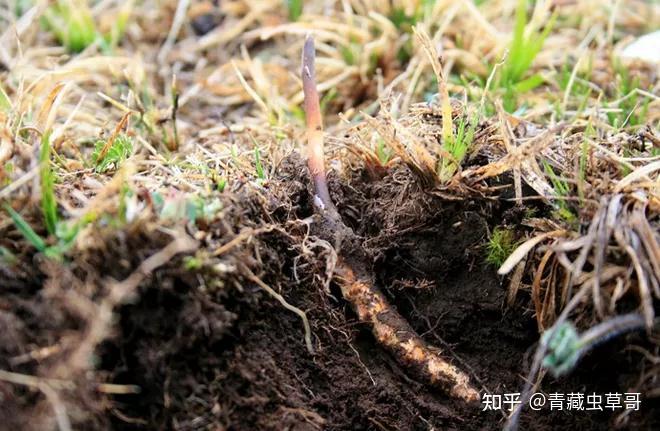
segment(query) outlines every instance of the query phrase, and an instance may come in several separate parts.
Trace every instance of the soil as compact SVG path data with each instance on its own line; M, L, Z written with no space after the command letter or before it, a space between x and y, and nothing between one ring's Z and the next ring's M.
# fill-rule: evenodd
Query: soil
M464 405L414 379L377 345L367 328L359 323L334 284L324 289L325 256L319 249L304 255L300 254L305 228L301 221L312 214L306 183L299 159L286 160L271 186L272 200L248 191L235 198L220 224L205 227L207 246L242 226L257 227L267 221L285 227L265 234L227 256L226 267L241 261L292 304L307 312L314 336L315 354L306 351L300 319L235 270L227 270L225 276L183 271L180 258L172 262L144 282L135 301L120 308L116 332L97 348L99 374L118 384L139 385L141 393L86 398L83 393L71 395L81 410L79 423L86 429L270 430L490 430L502 427L503 413L482 411L482 406ZM409 173L398 169L379 180L369 180L360 169L350 178L332 178L331 191L345 220L364 238L364 245L373 257L373 268L389 299L422 337L468 372L481 388L495 394L520 392L538 334L529 299L520 297L514 306L505 307L506 285L483 260L483 244L494 221L509 209L489 201L447 202L416 189ZM43 311L46 288L39 287L42 280L54 275L42 265L28 287L13 288L1 315L10 330L2 334L4 358L25 350L16 346L25 344L48 345L64 332L80 330L80 319L73 314L57 315ZM634 355L624 349L624 341L608 343L583 359L578 372L556 381L547 376L541 389L546 392L625 392L638 378ZM96 268L105 277L124 278L147 256L167 243L157 232L139 234L130 230L104 250L86 250L87 259L78 259L72 273L83 279L85 265ZM539 430L553 429L600 430L615 427L614 413L547 411L523 413L520 429ZM630 416L626 427L632 429L660 429L660 410L657 400L642 400L642 410ZM15 404L4 411L39 413L38 393L0 384L0 393L19 395ZM2 424L18 429L35 427L26 416L1 414ZM133 262L119 260L132 255ZM23 371L36 372L36 365ZM41 341L34 334L51 339Z

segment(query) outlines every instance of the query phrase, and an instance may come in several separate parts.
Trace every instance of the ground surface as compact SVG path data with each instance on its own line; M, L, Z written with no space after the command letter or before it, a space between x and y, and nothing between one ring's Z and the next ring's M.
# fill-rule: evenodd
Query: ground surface
M457 402L411 378L374 341L372 336L359 323L334 288L327 294L305 279L307 270L298 270L302 280L295 283L292 268L295 254L288 250L287 241L276 235L262 238L259 247L270 258L261 264L266 268L279 268L265 276L300 308L307 310L313 325L318 351L312 356L305 350L299 321L295 315L284 313L276 302L267 298L253 285L221 294L199 293L200 286L176 279L164 292L160 283L147 288L137 304L125 307L121 313L122 344L108 343L103 350L104 368L116 373L117 383L135 383L146 389L144 393L116 398L118 409L128 417L149 418L149 423L165 427L173 421L182 429L195 429L217 423L236 429L492 429L504 416ZM428 341L449 352L493 393L519 392L523 362L538 338L536 324L530 312L518 304L508 309L504 308L506 290L493 269L483 265L476 249L483 241L487 225L478 207L470 208L435 200L435 216L426 220L408 220L418 228L389 242L374 265L397 308ZM615 383L610 376L632 365L619 344L598 350L582 365L580 373L546 384L544 391L566 393L576 391L611 392L631 384L632 375L623 375ZM524 429L604 429L612 426L613 414L545 412L524 414L521 424ZM642 414L633 415L631 429L655 429L659 420L657 406L650 404ZM380 221L362 217L356 225L368 232ZM368 184L351 184L352 193L371 194ZM135 428L122 418L115 418L113 424L122 430ZM610 358L599 362L600 354Z

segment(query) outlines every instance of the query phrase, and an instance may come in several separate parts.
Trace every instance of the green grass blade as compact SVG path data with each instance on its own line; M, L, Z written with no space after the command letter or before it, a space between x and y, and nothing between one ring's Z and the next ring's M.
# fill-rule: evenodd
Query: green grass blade
M16 227L29 243L33 245L38 251L43 252L46 248L46 244L43 239L39 236L23 218L19 213L14 210L11 206L5 203L3 206L10 216Z
M545 81L543 77L538 74L536 74L528 78L519 82L513 86L514 90L519 93L523 93L534 89L540 85Z
M518 80L521 73L523 58L525 54L525 43L524 34L527 23L527 18L526 14L527 4L527 0L519 0L516 10L514 31L509 51L509 56L507 60L507 64L504 69L503 76L505 84L514 82Z
M3 111L7 112L12 109L12 105L11 101L6 93L3 88L1 84L0 85L0 110Z
M257 176L260 180L264 180L266 179L264 170L261 162L261 158L259 148L258 146L255 146L255 167L257 175Z
M41 205L45 224L49 234L55 234L58 217L57 216L57 204L54 189L54 176L50 162L50 132L43 134L41 145L39 160L39 171L41 183Z
M108 43L111 47L115 47L119 42L122 38L125 32L126 27L129 20L133 11L135 0L130 0L124 2L115 20L116 24L112 27L110 31L104 35L104 41Z

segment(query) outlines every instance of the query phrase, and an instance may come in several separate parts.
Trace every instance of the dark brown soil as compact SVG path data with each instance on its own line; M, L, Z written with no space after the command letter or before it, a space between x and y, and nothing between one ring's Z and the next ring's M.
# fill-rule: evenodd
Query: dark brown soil
M86 429L269 430L490 430L502 427L504 414L482 411L481 407L463 405L413 379L375 343L369 331L359 324L335 286L323 289L325 255L317 248L300 257L305 225L291 221L311 216L309 196L299 161L290 161L280 170L282 189L273 189L273 200L255 197L249 190L231 202L235 206L217 225L205 226L207 246L236 234L239 228L274 223L284 228L260 235L257 240L230 253L223 262L230 267L240 261L294 305L307 312L314 336L315 354L306 351L301 320L235 270L227 270L226 275L183 271L180 258L158 271L141 286L138 298L119 311L118 331L97 349L99 374L115 383L139 385L141 393L74 401L92 414L74 422ZM538 333L528 299L521 296L514 307L505 308L506 287L492 268L484 263L482 250L489 227L507 209L491 203L441 201L413 187L401 193L401 177L409 174L397 171L373 183L357 173L354 179L333 179L331 188L343 218L361 235L373 258L374 270L391 301L425 340L443 350L484 388L495 394L520 392ZM78 318L58 314L52 305L43 321L42 287L35 277L29 287L4 287L0 318L3 325L1 357L6 359L24 351L22 344L49 345L64 331L75 331ZM637 355L623 350L624 341L608 343L584 359L578 372L557 381L547 376L542 388L545 392L625 392L638 379ZM123 279L142 258L165 245L157 234L138 236L127 230L106 253L87 251L88 258L71 270L81 278L85 264L108 276ZM609 413L545 411L524 413L520 429L539 430L559 429L598 430L613 428L615 415ZM47 406L36 407L40 394L0 382L0 398L3 404L0 429L34 428L24 413L46 413ZM660 429L658 401L643 400L641 411L630 416L629 429ZM16 372L40 373L47 363L14 368ZM124 269L116 264L117 256L134 256ZM1 369L10 367L2 358Z

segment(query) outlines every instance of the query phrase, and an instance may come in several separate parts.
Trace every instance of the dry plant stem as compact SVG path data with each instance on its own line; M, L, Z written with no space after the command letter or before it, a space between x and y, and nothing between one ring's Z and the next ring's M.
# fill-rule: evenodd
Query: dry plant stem
M303 52L303 66L302 73L308 136L309 158L309 167L319 202L316 206L321 217L318 227L320 236L337 246L338 260L336 271L344 298L350 303L361 321L369 324L377 341L397 358L399 362L419 376L452 396L468 402L476 402L479 398L479 392L471 385L469 376L440 356L439 351L430 347L397 312L389 303L384 295L374 282L374 278L369 266L367 257L355 233L344 224L330 199L324 167L323 139L319 100L314 79L314 43L312 38L308 35Z
M437 79L438 93L440 99L442 114L442 136L445 143L449 142L453 137L452 109L445 76L438 54L428 34L421 28L413 27L413 31L422 45L435 74Z

